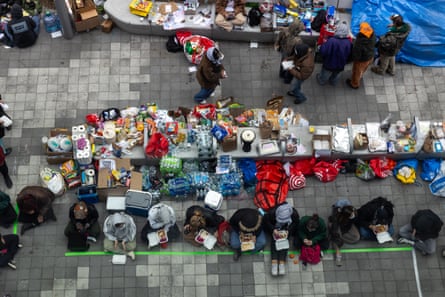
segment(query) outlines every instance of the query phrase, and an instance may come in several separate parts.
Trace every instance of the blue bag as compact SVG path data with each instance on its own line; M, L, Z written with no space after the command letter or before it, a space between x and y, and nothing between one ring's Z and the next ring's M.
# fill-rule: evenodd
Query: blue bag
M423 160L422 165L422 172L420 175L421 179L425 181L430 181L434 180L438 173L439 173L440 169L441 160L432 158L433 159L427 159Z

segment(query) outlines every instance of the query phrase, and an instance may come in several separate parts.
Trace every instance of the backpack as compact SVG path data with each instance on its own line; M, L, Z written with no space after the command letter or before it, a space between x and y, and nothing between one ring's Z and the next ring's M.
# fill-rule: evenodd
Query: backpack
M259 25L261 20L262 13L261 12L258 7L254 7L250 9L248 15L248 22L249 26L254 27Z
M178 52L183 50L183 47L179 42L176 36L174 35L170 35L172 36L169 36L167 41L166 44L166 48L168 52Z
M393 55L396 53L397 47L397 39L395 35L393 34L386 34L380 38L379 43L379 50L383 53L389 55Z
M257 175L258 181L255 190L254 204L265 211L267 211L285 202L289 188L289 181L281 162L277 161L259 161L257 164Z
M326 19L327 13L325 9L320 9L317 14L311 23L311 29L317 32L320 32L322 25L327 23Z

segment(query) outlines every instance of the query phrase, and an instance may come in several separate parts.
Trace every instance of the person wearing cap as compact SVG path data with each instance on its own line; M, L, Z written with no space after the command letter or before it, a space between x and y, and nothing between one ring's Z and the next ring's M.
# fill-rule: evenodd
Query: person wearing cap
M191 205L186 211L186 215L183 228L183 232L184 240L195 246L202 246L202 243L197 242L195 239L196 235L201 231L199 230L204 230L218 238L218 229L221 223L225 222L225 218L215 212L203 207L196 205Z
M328 81L331 85L335 86L338 80L340 73L344 71L344 68L350 58L352 50L352 43L349 37L349 28L346 22L344 21L336 26L335 32L334 36L329 38L326 42L322 44L319 51L323 59L323 64L320 73L316 75L317 80L320 85L325 85Z
M49 189L39 186L27 186L18 193L16 201L18 206L19 212L18 221L23 223L21 230L21 236L26 231L33 228L50 219L54 221L58 221L54 213L52 206L55 196Z
M393 221L394 213L393 209L394 205L384 197L378 197L369 201L365 204L360 207L357 211L357 219L356 223L359 228L361 239L370 240L376 240L376 234L380 232L387 232L391 235L395 234L392 222Z
M104 250L107 252L112 252L118 254L125 254L135 261L135 255L134 251L136 248L136 226L134 221L132 217L125 213L121 212L112 214L107 217L104 222L103 231L105 236L104 243Z
M86 204L83 200L72 205L69 210L69 216L70 220L65 228L64 233L69 240L78 237L80 234L80 237L84 243L88 240L92 242L96 242L100 234L101 230L100 226L98 222L98 212L96 208L93 204ZM87 246L84 244L81 244L81 248ZM76 246L72 246L72 249L76 249ZM70 241L75 243L75 240Z
M274 46L275 50L281 53L281 61L293 55L294 49L297 44L304 43L299 35L305 28L304 24L299 19L295 19L288 27L281 30L278 35L275 41ZM285 84L290 84L293 77L288 71L284 69L282 64L280 62L280 67L279 76L283 79Z
M287 203L284 203L266 213L263 219L264 228L267 233L271 234L271 273L273 276L280 275L285 275L285 265L288 252L288 248L281 247L280 244L282 240L287 240L287 245L288 245L290 236L295 234L299 221L299 216L297 210Z
M15 211L13 205L12 207L10 196L2 191L0 191L0 226L2 226L5 228L9 228L14 222L17 218L17 215Z
M295 83L292 91L288 91L287 94L292 97L295 97L294 102L295 104L299 104L304 102L307 100L306 96L302 93L301 88L303 82L311 76L314 69L314 54L312 49L305 43L301 43L294 46L294 52L292 56L286 59L293 61L293 65L291 67L288 71L295 79Z
M397 242L403 244L408 244L420 251L424 255L430 255L436 252L436 241L443 226L443 222L438 215L428 208L423 210L418 210L411 218L410 223L405 225L400 228L399 233L400 237Z
M266 238L262 222L263 218L257 209L247 208L243 208L236 211L230 218L229 223L231 227L230 244L234 252L234 260L238 261L243 251L251 250L252 251L257 252L263 249L266 243Z
M179 229L176 223L176 217L173 208L163 203L159 203L151 207L148 214L147 221L141 232L141 239L146 243L148 248L152 246L149 241L149 234L155 232L162 230L165 232L169 241L178 238L180 233ZM166 244L161 247L167 247Z
M370 25L366 22L362 22L360 25L360 30L356 37L352 50L352 59L353 63L352 68L352 73L351 78L346 79L346 84L353 89L358 89L360 86L360 81L367 70L370 64L373 62L376 39L374 31Z
M197 80L201 87L201 90L194 96L194 100L198 103L204 104L211 95L215 90L218 85L220 85L220 79L223 79L227 77L226 72L222 63L224 56L220 50L215 47L210 47L203 56L197 70L196 75Z
M245 1L241 0L217 0L215 6L216 15L214 23L218 26L224 29L229 32L233 30L234 26L242 26L246 21L245 5Z
M396 56L403 46L411 30L411 28L409 24L403 21L402 15L395 14L390 17L392 24L388 25L389 27L388 32L383 36L379 39L378 45L379 59L378 66L371 67L371 71L382 76L385 72L394 77L395 73L395 58ZM388 41L384 42L385 38Z
M0 267L4 267L8 266L11 268L15 270L17 267L14 258L19 248L23 247L19 240L19 236L15 234L11 234L5 235L0 234Z
M344 243L351 244L357 243L360 239L360 233L358 229L355 224L355 222L357 219L357 212L355 208L352 204L348 199L340 199L332 206L332 210L331 215L328 219L328 237L332 244L332 245L336 252L335 255L335 262L337 266L342 266L342 256L340 250Z
M5 33L12 42L14 46L21 48L32 46L37 40L40 28L40 19L39 15L35 15L31 17L23 15L23 9L19 4L15 3L11 8L11 21L8 22L5 29Z

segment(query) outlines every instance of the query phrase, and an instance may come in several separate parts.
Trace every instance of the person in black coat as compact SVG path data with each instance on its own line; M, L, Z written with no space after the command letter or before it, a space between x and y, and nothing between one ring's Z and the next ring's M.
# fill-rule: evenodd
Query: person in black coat
M263 220L263 224L265 231L271 235L271 258L272 262L271 273L273 276L280 275L285 275L285 265L287 257L289 245L289 237L295 235L299 222L299 216L297 210L287 203L283 203L265 214ZM285 245L281 245L284 241Z
M359 228L361 239L370 240L376 240L376 233L383 231L387 231L390 235L394 235L394 228L392 224L394 213L393 209L394 205L389 201L385 198L381 197L377 197L360 207L357 212L357 225Z
M195 239L200 230L204 230L213 235L217 237L218 228L221 223L225 221L225 218L215 212L205 208L198 205L194 205L189 207L186 211L186 218L184 223L183 232L184 240L196 246L202 246L202 243L198 243Z
M8 106L2 99L2 97L0 93L0 146L3 150L6 157L8 155L12 152L12 148L6 148L3 142L3 138L5 135L5 130L11 130L12 126L8 126L6 128L3 121L1 118L2 117L4 116L10 119L9 115L6 112L6 111L9 107Z
M21 48L32 46L36 41L38 37L40 26L40 17L37 15L33 16L32 18L28 16L23 16L23 12L22 7L18 4L14 4L11 8L11 21L8 22L5 29L5 33L12 42L14 46Z
M443 225L443 221L441 220L439 216L432 211L427 209L417 211L412 217L410 224L405 225L400 228L399 233L400 237L397 243L404 243L409 244L413 246L420 251L423 255L427 255L435 253L436 249L436 238L438 237Z
M10 196L4 192L0 191L0 226L7 228L14 223L14 222L17 218L17 214L14 209L14 208L11 203Z
M14 270L18 267L16 267L16 263L14 260L15 254L17 253L18 249L22 247L22 245L19 241L19 236L14 234L4 235L3 237L0 233L0 267L4 267L8 266Z

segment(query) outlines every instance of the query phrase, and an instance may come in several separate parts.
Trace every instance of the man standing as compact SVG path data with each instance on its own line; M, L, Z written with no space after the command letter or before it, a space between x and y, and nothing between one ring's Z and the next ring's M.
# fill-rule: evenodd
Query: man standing
M390 18L393 23L387 26L391 27L385 35L381 37L378 43L378 50L380 55L379 62L379 66L373 66L370 70L377 74L382 75L386 72L392 76L396 75L395 74L395 57L401 49L411 30L410 25L404 22L402 16L395 14L390 17Z
M360 25L360 29L353 46L352 53L353 66L352 69L352 77L346 80L346 84L353 89L358 89L360 86L360 81L369 66L373 62L374 54L375 42L376 38L373 30L370 25L366 22L362 22Z
M288 95L295 97L294 103L299 104L305 102L307 99L305 95L301 91L301 87L303 82L311 76L314 69L314 56L313 51L306 43L302 43L296 45L294 49L294 56L290 57L293 61L293 67L288 70L290 74L294 77L296 82L292 91L287 92Z

